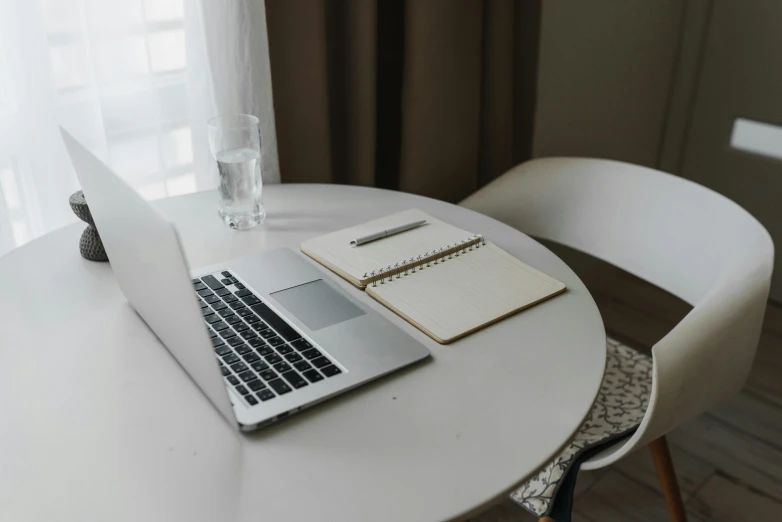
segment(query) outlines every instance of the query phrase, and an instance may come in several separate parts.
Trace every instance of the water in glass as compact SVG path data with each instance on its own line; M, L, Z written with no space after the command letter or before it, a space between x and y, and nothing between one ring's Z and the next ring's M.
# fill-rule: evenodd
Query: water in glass
M258 119L250 115L235 115L233 116L221 116L211 119L208 124L211 150L218 166L220 199L218 209L219 216L229 227L237 229L248 229L263 223L265 212L262 203L261 147Z
M262 199L262 182L259 162L260 156L259 151L248 148L239 148L222 151L216 154L219 176L219 188L221 203L218 212L223 221L232 228L244 229L253 227L261 223L263 218Z

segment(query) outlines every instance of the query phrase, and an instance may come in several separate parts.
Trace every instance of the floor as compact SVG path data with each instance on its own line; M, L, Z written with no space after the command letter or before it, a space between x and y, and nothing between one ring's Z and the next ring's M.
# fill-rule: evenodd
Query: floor
M695 522L782 521L782 307L769 304L754 367L744 390L730 401L698 417L671 433L668 437L689 520ZM594 296L610 334L640 349L651 346L666 334L691 308L669 294L617 269L578 253L556 246L551 246L580 276ZM573 522L653 522L669 520L649 451L642 450L606 469L579 473ZM528 522L536 520L511 501L507 500L475 518L471 522Z

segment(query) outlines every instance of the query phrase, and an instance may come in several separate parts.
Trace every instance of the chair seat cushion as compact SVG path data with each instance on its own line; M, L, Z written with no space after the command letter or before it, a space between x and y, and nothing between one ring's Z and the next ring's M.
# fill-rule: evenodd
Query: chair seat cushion
M622 437L634 431L642 420L649 402L652 376L652 359L617 341L609 338L607 342L607 360L605 374L596 401L586 419L571 442L539 473L511 494L511 498L534 515L540 517L550 514L554 499L567 472L580 454L589 449Z

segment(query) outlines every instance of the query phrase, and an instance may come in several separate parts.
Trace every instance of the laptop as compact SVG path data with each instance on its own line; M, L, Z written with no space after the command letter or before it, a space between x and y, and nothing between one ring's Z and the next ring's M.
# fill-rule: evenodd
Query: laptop
M228 422L247 432L265 426L348 390L428 357L428 349L362 302L346 294L300 253L284 248L189 271L175 227L63 128L61 133L119 285L129 303Z

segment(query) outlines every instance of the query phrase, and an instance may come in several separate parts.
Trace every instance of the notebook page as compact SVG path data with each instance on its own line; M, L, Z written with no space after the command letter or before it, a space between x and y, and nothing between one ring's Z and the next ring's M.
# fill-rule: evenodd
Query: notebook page
M380 268L469 237L470 233L441 221L417 209L410 209L305 241L301 244L301 250L308 255L358 286L364 286L367 280L364 274ZM426 225L368 243L353 247L349 242L357 237L423 219L427 221Z
M369 284L367 292L439 342L449 342L563 291L564 284L525 264L490 242L480 247L417 271L374 286Z

